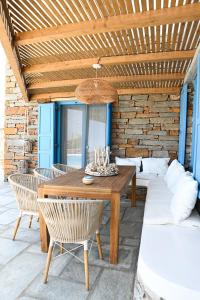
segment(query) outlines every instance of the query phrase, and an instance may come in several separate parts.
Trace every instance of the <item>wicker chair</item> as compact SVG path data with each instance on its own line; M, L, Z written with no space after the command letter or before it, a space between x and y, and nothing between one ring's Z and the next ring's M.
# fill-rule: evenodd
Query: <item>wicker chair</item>
M34 171L34 175L38 178L44 181L47 181L55 178L56 177L61 176L60 172L57 171L53 169L47 168L36 168Z
M51 167L62 175L64 175L77 169L74 168L69 166L68 166L64 164L56 163L58 164L55 164Z
M31 226L33 216L35 216L39 217L39 209L37 201L37 192L38 184L41 183L36 177L32 175L22 174L13 174L8 177L8 180L12 187L16 195L16 199L18 207L20 211L20 213L16 223L16 225L13 236L14 241L23 215L29 215L30 217L29 229Z
M48 199L38 199L39 206L48 228L50 236L50 242L45 270L44 275L44 283L47 283L48 273L53 251L54 245L58 243L60 244L69 243L82 244L84 247L84 259L85 279L85 283L86 289L89 289L89 281L88 258L88 241L96 232L96 236L98 248L99 255L100 259L103 259L100 239L99 229L101 222L103 207L103 201L99 200L70 200L66 198L62 200L52 199ZM65 249L67 253L71 252Z

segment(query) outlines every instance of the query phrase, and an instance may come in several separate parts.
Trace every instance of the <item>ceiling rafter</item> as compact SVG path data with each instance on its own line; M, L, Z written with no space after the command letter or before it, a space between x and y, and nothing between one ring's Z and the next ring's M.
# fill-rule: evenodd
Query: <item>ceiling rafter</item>
M34 73L38 73L53 72L63 70L68 70L86 68L90 67L94 64L98 62L103 65L112 65L119 64L138 63L153 62L166 61L177 60L188 59L192 59L194 55L195 51L193 50L189 50L185 51L171 51L167 52L151 53L131 55L114 56L108 57L102 57L101 59L97 58L90 58L77 60L63 61L41 64L36 64L29 67L24 67L24 73L27 74Z
M146 94L179 94L180 88L181 87L165 87L167 88L161 87L157 87L159 88L137 88L121 89L117 89L118 95L126 95L131 94L129 95ZM31 101L35 101L35 100L39 101L43 100L48 101L56 101L57 98L57 100L70 98L71 99L75 97L75 96L74 92L58 92L54 93L45 93L33 95L30 97Z
M39 43L59 39L77 37L87 35L110 32L124 30L128 29L141 28L151 26L156 26L176 23L183 22L188 22L196 20L199 20L200 10L200 3L194 3L182 6L166 8L148 11L132 14L124 14L100 19L68 24L60 25L49 28L40 29L29 31L24 32L20 32L16 34L16 43L19 45L23 45L35 43Z
M122 76L102 77L98 77L98 78L111 82L116 83L133 81L151 81L172 80L180 80L184 79L185 75L185 73L168 73L164 74L160 74L142 75ZM86 80L84 79L71 79L69 80L63 80L49 81L34 83L30 84L28 87L29 90L37 89L41 89L59 87L76 86Z
M21 70L20 59L16 48L15 45L13 36L14 36L10 20L9 15L5 1L6 0L2 0L1 2L0 0L0 39L10 65L18 83L20 90L24 99L24 100L28 101L28 95L24 78Z

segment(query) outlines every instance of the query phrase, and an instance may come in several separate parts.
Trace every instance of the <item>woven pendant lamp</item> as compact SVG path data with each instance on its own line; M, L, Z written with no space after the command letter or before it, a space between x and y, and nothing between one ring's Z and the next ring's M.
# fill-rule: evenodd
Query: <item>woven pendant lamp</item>
M115 88L113 88L111 84L105 80L99 78L95 78L93 79L87 79L77 86L76 90L75 91L75 97L80 101L87 104L97 104L110 103L114 102L118 100L118 96L117 91ZM93 66L96 70L100 68L100 64L94 64Z

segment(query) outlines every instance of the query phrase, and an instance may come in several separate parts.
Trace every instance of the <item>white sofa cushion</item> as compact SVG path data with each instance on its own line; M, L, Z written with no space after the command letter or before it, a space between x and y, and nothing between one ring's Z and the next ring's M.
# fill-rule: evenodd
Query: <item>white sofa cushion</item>
M168 158L144 158L142 159L143 171L145 173L153 173L159 175L165 175L168 169L168 164L170 159Z
M143 220L144 224L158 225L171 224L178 224L174 219L171 209L171 199L173 198L173 194L167 186L164 177L158 176L153 178L149 181L149 185L147 191L146 201L145 205L144 218ZM200 227L200 218L196 210L194 210L189 218L180 222L178 225L186 227ZM187 176L189 175L184 175Z
M200 289L199 280L200 272L196 257L200 250L200 230L197 228L187 228L179 226L169 225L164 226L160 225L148 225L144 224L143 226L137 270L137 275L138 275L142 286L148 287L156 296L151 299L186 300L200 300Z
M164 178L170 190L171 190L174 194L176 185L179 180L181 175L183 175L185 172L184 168L176 159L174 160L173 160L168 169L166 174Z
M189 217L195 205L197 197L198 189L198 182L196 181L190 176L184 175L186 176L182 176L181 180L179 181L178 186L174 195L171 201L171 211L173 215L175 222L179 223L179 222L184 220Z
M153 173L149 173L139 172L138 174L137 172L136 179L136 185L139 186L148 187L151 180L156 178L157 176L157 175Z
M115 157L115 161L117 165L128 166L136 166L136 173L139 173L140 172L142 157L130 158L125 158Z
M194 299L200 299L200 289L198 280L196 278L200 275L199 269L196 263L195 253L200 247L199 239L200 235L200 217L197 211L193 210L190 217L178 223L175 221L171 209L171 199L175 196L167 185L163 176L157 176L149 180L147 192L140 248L137 271L137 275L142 285L150 290L156 297L152 298L179 299L183 300ZM185 172L183 166L182 172L178 178L182 181L194 181L189 173ZM190 193L193 183L190 188L184 188L184 196L181 196L181 206ZM176 188L179 192L181 189L181 184L179 181ZM163 257L168 258L170 259L163 259ZM195 204L193 203L190 208Z
M176 185L174 185L174 191L173 189L174 195L179 188L180 190L180 186L181 186L183 181L186 175L187 176L188 176L193 179L193 174L191 172L187 171L184 172L180 174L176 183Z

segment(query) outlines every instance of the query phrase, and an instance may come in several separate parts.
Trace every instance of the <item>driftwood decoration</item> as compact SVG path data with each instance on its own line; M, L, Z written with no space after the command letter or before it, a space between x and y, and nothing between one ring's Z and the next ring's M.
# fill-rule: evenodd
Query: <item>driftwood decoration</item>
M110 176L117 175L118 173L118 169L115 163L110 163L110 158L109 160L110 154L110 147L106 147L106 148L107 149L103 148L94 149L95 155L95 161L90 163L86 166L85 173L89 175L98 176Z

